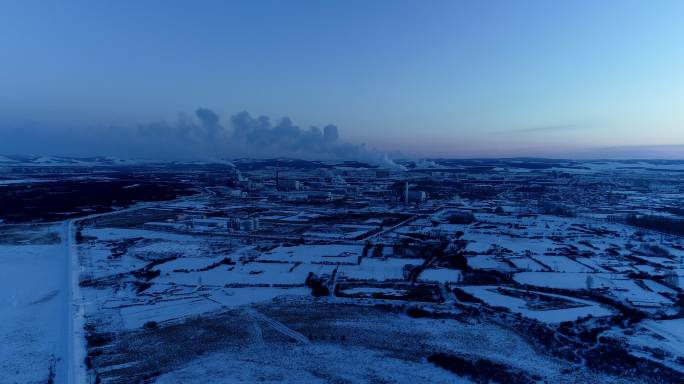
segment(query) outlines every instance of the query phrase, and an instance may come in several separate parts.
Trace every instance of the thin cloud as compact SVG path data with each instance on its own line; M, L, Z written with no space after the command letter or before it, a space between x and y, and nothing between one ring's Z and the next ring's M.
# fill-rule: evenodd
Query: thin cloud
M504 133L519 134L534 133L550 133L557 132L572 131L584 128L584 126L576 124L557 124L559 125L554 125L538 126L519 129L507 130L501 132Z
M617 146L589 149L578 153L580 158L609 159L657 159L680 160L684 160L684 144L666 144L664 145L633 145Z

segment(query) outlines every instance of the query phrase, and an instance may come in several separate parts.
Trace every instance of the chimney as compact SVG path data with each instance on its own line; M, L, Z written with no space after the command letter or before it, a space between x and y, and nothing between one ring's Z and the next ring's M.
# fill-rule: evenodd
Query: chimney
M276 186L276 190L279 190L279 174L277 166L276 165L275 172L275 178Z
M406 181L405 186L405 204L408 204L409 202L409 183L410 182Z

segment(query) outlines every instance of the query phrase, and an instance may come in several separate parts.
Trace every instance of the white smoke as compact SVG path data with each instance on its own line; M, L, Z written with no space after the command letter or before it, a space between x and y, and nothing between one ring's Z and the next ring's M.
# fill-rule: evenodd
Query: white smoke
M353 144L342 141L339 129L334 125L326 125L322 129L316 126L302 128L286 117L273 122L267 116L253 116L247 112L237 113L225 121L215 112L206 108L199 108L191 115L180 113L172 122L163 120L131 127L82 128L50 126L35 123L27 124L0 124L0 150L4 153L15 153L75 156L111 156L123 158L138 158L164 160L207 160L216 161L241 157L260 158L287 157L317 160L352 160L396 168L401 168L384 153L368 148L364 145ZM10 136L2 137L6 133Z
M334 125L327 125L322 128L314 126L304 129L297 125L289 118L285 117L274 123L266 116L253 116L246 111L232 115L227 128L222 124L219 116L209 109L201 108L196 110L194 119L182 114L173 124L161 122L139 126L137 130L139 136L151 149L163 142L164 148L196 155L200 154L217 158L246 157L260 158L267 157L290 157L308 159L321 159L354 160L396 168L401 168L385 154L377 151L368 149L363 145L346 143L341 141L338 127Z

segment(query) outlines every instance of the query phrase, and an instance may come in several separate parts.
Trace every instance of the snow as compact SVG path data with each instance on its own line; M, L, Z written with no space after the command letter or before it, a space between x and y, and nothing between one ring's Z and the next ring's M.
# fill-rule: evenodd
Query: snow
M171 283L182 285L195 285L199 284L213 286L238 285L270 285L274 284L303 285L309 273L312 272L318 275L331 274L335 266L331 265L307 264L298 265L287 263L261 263L253 262L244 265L240 264L233 266L222 265L216 268L205 271L192 271L187 273L181 272L162 275L153 281L160 284Z
M468 257L467 261L469 266L476 269L492 269L496 270L507 271L512 269L509 265L502 261L497 260L494 256L488 255L477 255Z
M359 245L344 245L332 244L330 245L308 245L290 246L280 246L268 252L263 253L259 258L261 260L286 261L291 262L324 262L335 263L339 262L356 264L359 258L363 253L363 246Z
M322 344L281 346L274 345L231 353L217 353L196 359L179 369L163 375L155 383L162 384L182 383L187 384L261 383L281 383L288 384L303 383L320 384L332 382L358 383L391 382L408 382L446 384L465 384L471 382L422 360L414 361L402 360L390 355L362 347Z
M536 259L552 268L554 271L561 272L593 272L593 270L564 256L556 256L538 255Z
M0 155L0 163L16 163L17 161L12 159L5 156Z
M680 359L684 358L684 319L658 320L652 320L648 319L641 322L635 329L628 332L621 330L612 330L608 332L610 336L619 339L629 345L637 352L651 350L655 347L668 353L675 357ZM644 355L648 358L652 358L648 353Z
M62 304L67 294L64 284L64 253L61 243L40 245L28 243L24 245L0 245L0 308L0 357L0 383L16 383L47 382L51 363L56 370L56 359L63 358L63 340L66 316L56 318L55 313L63 313ZM53 226L38 230L37 234L59 231L59 227ZM56 376L56 383L63 383L62 377Z
M596 317L600 317L612 315L612 312L608 309L590 301L577 299L559 295L549 294L544 295L554 297L572 302L576 307L557 309L535 310L528 308L525 300L507 295L502 294L497 291L495 286L476 286L472 287L462 287L463 290L471 294L484 301L490 305L504 307L521 314L526 317L547 323L559 323L565 321L573 321L579 318L589 315Z
M166 300L154 303L145 303L138 305L130 305L120 309L120 314L123 321L123 325L124 329L133 329L142 327L146 322L151 321L162 322L176 320L195 314L211 312L220 309L221 305L201 297L192 297L173 300Z
M522 270L535 271L544 271L546 268L530 257L523 256L521 257L511 257L507 259L514 264L518 268Z
M462 276L460 270L444 269L425 269L419 274L418 280L422 282L452 283L456 283L460 281Z
M593 280L593 288L609 287L613 285L610 283L611 275L602 273L574 273L552 272L522 272L514 275L514 280L522 284L526 284L553 288L568 289L574 290L587 288L587 277L591 276Z
M592 279L591 285L592 289L601 288L608 288L610 293L619 299L626 300L638 306L658 306L672 304L672 301L657 292L642 288L633 280L618 274L596 273L572 273L550 272L522 272L514 275L514 280L522 284L545 287L575 290L583 289L587 289L587 279L590 275ZM654 282L646 284L656 284ZM662 291L662 289L657 289L657 291Z
M346 277L350 279L369 280L383 281L388 280L403 280L403 269L405 265L420 265L425 261L421 259L404 259L390 258L386 259L368 258L364 258L360 265L341 265L338 270L338 274Z
M25 179L8 179L0 180L0 186L6 185L23 184L39 183L48 182L53 182L57 180L49 179L43 179L27 178Z
M643 280L643 281L648 287L650 289L655 292L668 294L675 295L676 297L677 292L674 290L664 285L659 283L652 280Z
M141 237L147 239L154 239L174 241L193 240L192 236L175 234L166 232L161 232L146 230L114 228L86 228L83 232L83 236L91 236L96 237L100 240L117 240L135 238Z
M676 355L684 356L684 319L674 319L672 320L646 320L641 325L647 329L664 338L664 340L659 340L659 344L660 346L668 349Z
M66 374L67 383L73 383L86 382L87 373L85 365L86 351L84 328L85 322L85 309L81 302L83 298L80 288L80 276L83 271L83 267L80 263L78 256L76 243L74 242L73 224L75 220L69 220L63 224L63 241L66 260L65 265L67 270L66 277L67 290L68 294L66 298L67 311L65 311L68 332L65 336L66 354L64 361L66 365L67 375ZM101 215L92 215L91 217L103 216L108 214Z

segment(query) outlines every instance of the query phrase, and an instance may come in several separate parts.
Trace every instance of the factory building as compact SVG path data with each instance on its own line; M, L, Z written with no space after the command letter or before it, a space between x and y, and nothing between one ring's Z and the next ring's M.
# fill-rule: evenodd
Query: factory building
M423 203L427 201L427 196L426 192L422 191L408 191L407 202L411 203L412 202L419 203Z
M256 231L260 229L259 218L246 218L232 217L228 223L228 227L231 232L237 231L248 232Z
M227 222L225 218L192 218L190 222L190 226L195 229L202 229L206 230L218 228L226 226Z
M278 180L277 181L277 190L282 191L299 191L301 188L301 183L297 180L284 179L280 179Z
M332 193L328 191L311 191L307 193L307 199L310 201L331 201L333 198Z
M409 189L409 184L410 183L406 182L405 187L404 196L403 194L405 204L414 203L423 203L427 201L427 193L423 191L417 191Z

